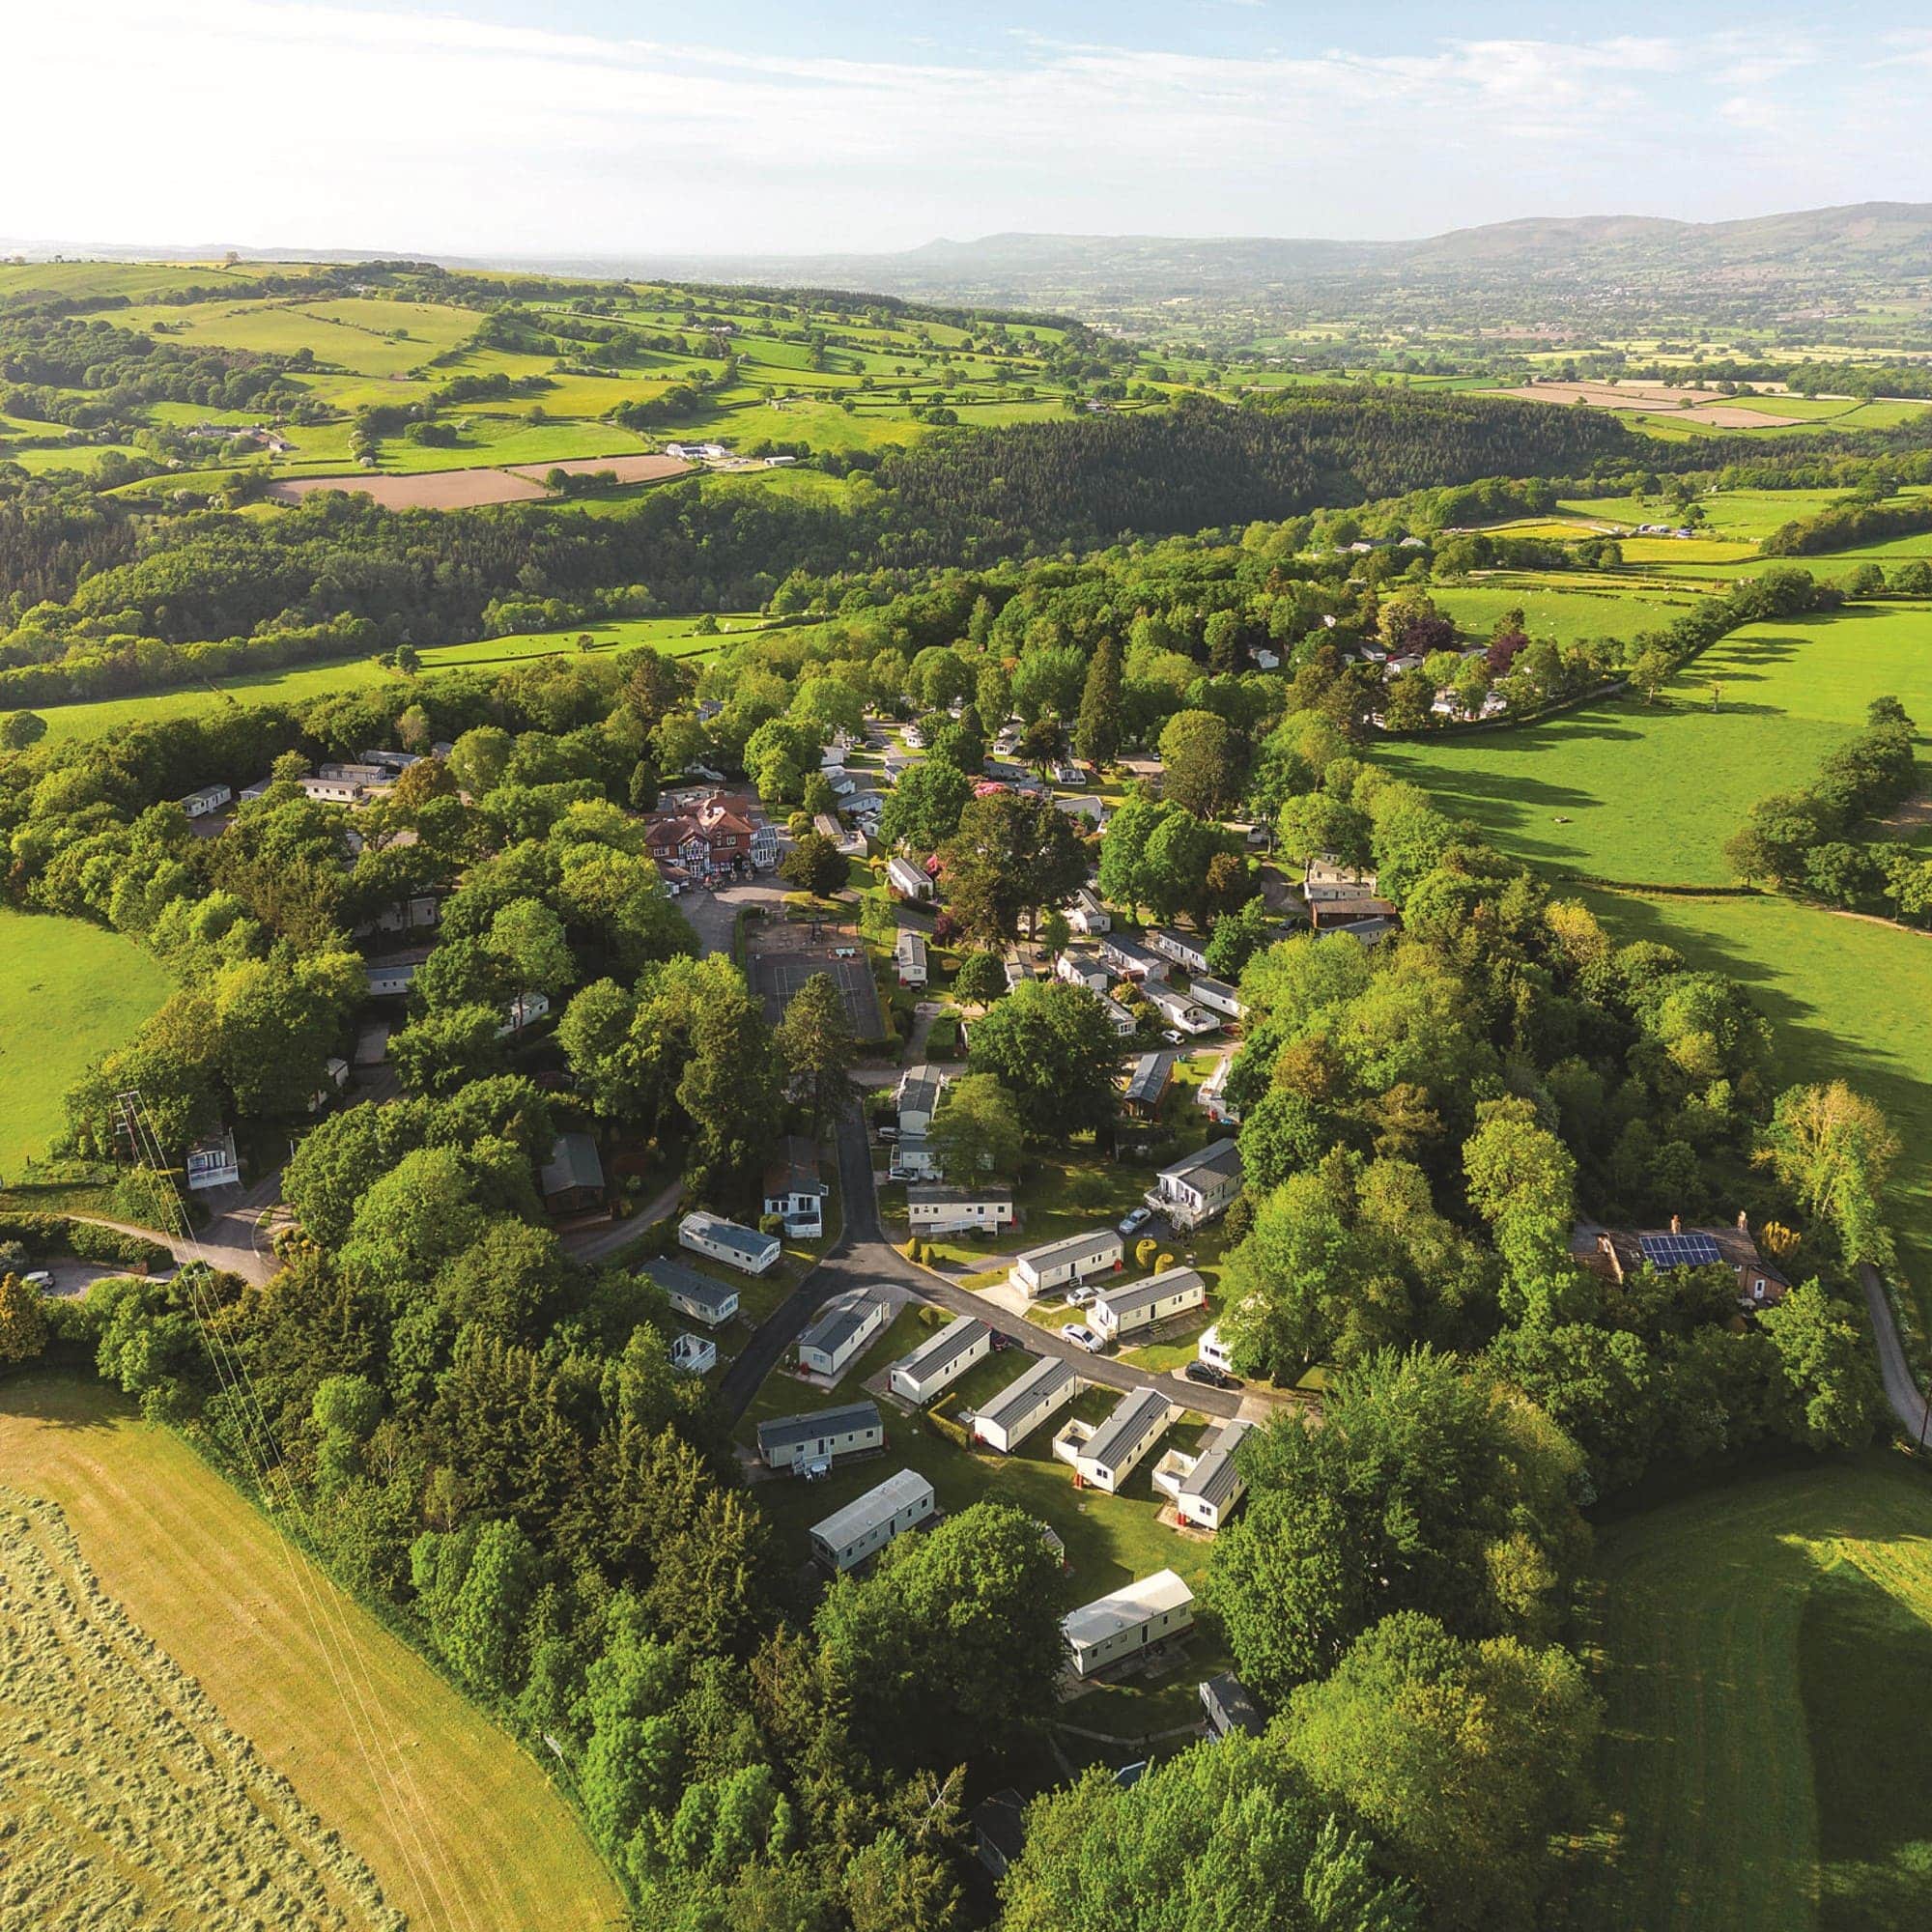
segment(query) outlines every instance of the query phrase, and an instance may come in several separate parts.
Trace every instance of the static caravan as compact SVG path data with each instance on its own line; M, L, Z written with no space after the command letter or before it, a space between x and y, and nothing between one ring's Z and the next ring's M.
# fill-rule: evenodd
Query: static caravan
M890 890L903 899L915 902L930 900L933 896L933 881L922 867L903 857L894 857L888 861L887 877Z
M1177 1265L1138 1282L1101 1290L1090 1312L1091 1325L1108 1341L1124 1341L1174 1318L1205 1306L1207 1295L1205 1279L1195 1268Z
M876 1406L867 1400L841 1406L773 1419L757 1426L757 1445L760 1461L770 1469L795 1471L830 1464L840 1458L882 1449L884 1442L883 1425Z
M973 1230L991 1232L1013 1225L1015 1216L1012 1187L1003 1184L986 1184L979 1186L928 1184L907 1186L907 1197L910 1231L915 1236L932 1236Z
M778 1262L781 1243L777 1236L768 1236L703 1210L695 1210L682 1218L677 1229L681 1245L752 1275L761 1275Z
M1213 1533L1222 1526L1246 1489L1235 1460L1235 1451L1253 1425L1239 1420L1228 1422L1194 1453L1175 1449L1164 1455L1151 1475L1154 1488L1172 1499L1179 1521Z
M711 1339L684 1331L674 1338L669 1352L671 1367L682 1374L703 1375L715 1367L717 1359L717 1346Z
M1205 973L1208 969L1205 948L1207 943L1206 936L1183 932L1172 927L1160 927L1148 932L1144 937L1149 948L1190 973Z
M902 987L923 988L927 984L928 971L926 943L923 935L910 928L901 928L898 933L895 945L896 982Z
M1100 940L1099 951L1102 958L1117 971L1119 977L1142 982L1151 980L1165 980L1169 967L1169 961L1125 936L1111 934Z
M1113 1229L1097 1229L1030 1249L1016 1257L1009 1273L1009 1284L1035 1299L1051 1291L1119 1267L1125 1253L1121 1236Z
M811 1528L810 1535L815 1556L836 1574L843 1573L875 1554L898 1535L930 1518L934 1512L934 1493L929 1481L911 1469L900 1471Z
M191 819L199 818L218 811L232 802L233 794L230 785L216 782L200 788L185 795L178 802L185 815Z
M1129 1069L1123 1084L1122 1104L1125 1111L1139 1118L1151 1119L1156 1115L1173 1078L1176 1056L1167 1052L1151 1052L1140 1056Z
M1150 1004L1154 1007L1168 1025L1188 1035L1199 1035L1215 1031L1221 1022L1186 995L1167 985L1148 984L1143 990Z
M1232 1350L1223 1339L1216 1324L1206 1329L1197 1340L1197 1359L1224 1373L1233 1373L1233 1360Z
M1115 1493L1181 1410L1178 1405L1160 1390L1146 1387L1126 1393L1100 1428L1081 1445L1073 1463L1080 1485Z
M1071 1364L1057 1356L1041 1357L989 1402L973 1417L972 1432L975 1438L1006 1454L1016 1450L1027 1435L1074 1399L1080 1387L1079 1379Z
M960 1316L890 1369L890 1386L895 1394L920 1406L931 1401L969 1368L991 1351L992 1331L988 1324L972 1317Z
M797 1347L800 1366L823 1376L837 1377L885 1323L888 1312L886 1301L863 1290L854 1290L832 1300L800 1337Z
M1066 1614L1061 1628L1070 1655L1072 1673L1082 1679L1168 1636L1183 1633L1193 1626L1193 1595L1183 1580L1172 1570L1163 1570Z
M1227 1018L1239 1019L1242 1014L1242 1007L1236 987L1221 980L1203 974L1191 977L1189 990L1193 999L1200 1005Z
M1075 945L1067 947L1060 953L1055 966L1056 977L1066 982L1084 987L1097 995L1105 995L1116 977L1095 947Z
M1222 1213L1242 1191L1242 1167L1236 1141L1226 1136L1171 1164L1157 1175L1155 1186L1143 1197L1148 1205L1164 1213L1178 1230L1200 1227Z
M1096 893L1085 885L1076 891L1065 913L1073 931L1089 935L1103 934L1111 930L1111 914Z
M640 1269L665 1293L675 1310L712 1328L731 1320L739 1308L739 1293L735 1288L675 1263L656 1259Z

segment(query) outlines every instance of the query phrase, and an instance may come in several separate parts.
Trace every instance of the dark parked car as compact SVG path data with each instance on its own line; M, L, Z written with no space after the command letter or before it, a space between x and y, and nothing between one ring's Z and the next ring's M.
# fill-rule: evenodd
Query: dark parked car
M1236 1378L1210 1364L1197 1359L1186 1364L1184 1371L1185 1378L1194 1382L1217 1388L1229 1388L1236 1385Z

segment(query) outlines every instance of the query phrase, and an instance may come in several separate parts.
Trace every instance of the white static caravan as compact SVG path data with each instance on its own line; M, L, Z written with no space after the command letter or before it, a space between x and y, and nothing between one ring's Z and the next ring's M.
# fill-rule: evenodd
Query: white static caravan
M1168 1636L1184 1632L1193 1626L1193 1594L1173 1570L1163 1570L1068 1613L1062 1621L1062 1631L1068 1649L1074 1677L1084 1678Z
M929 1184L907 1186L909 1227L914 1236L925 1236L973 1230L991 1232L1013 1225L1015 1217L1013 1191L1009 1185L986 1183L979 1186Z
M1114 1494L1179 1413L1181 1407L1159 1389L1145 1387L1128 1391L1098 1429L1078 1445L1072 1461L1080 1485Z
M1091 887L1081 886L1075 893L1065 912L1072 931L1091 936L1111 931L1111 914L1096 893Z
M893 1392L917 1405L928 1403L991 1350L992 1331L987 1323L968 1316L960 1316L908 1355L892 1365L889 1381Z
M639 1271L654 1281L677 1311L710 1327L718 1327L734 1317L739 1307L739 1293L736 1288L675 1263L654 1259Z
M1190 1527L1218 1533L1245 1491L1245 1482L1236 1465L1234 1453L1253 1425L1236 1419L1224 1425L1195 1455L1174 1449L1161 1459L1152 1475L1153 1486L1173 1499L1179 1520Z
M216 782L200 788L185 795L178 802L185 814L192 820L217 812L233 801L232 789L228 784Z
M860 1289L834 1298L800 1337L797 1346L800 1366L821 1375L836 1378L884 1324L888 1314L886 1301Z
M1003 1453L1012 1453L1033 1431L1074 1399L1081 1384L1071 1364L1058 1356L1046 1356L1036 1362L984 1406L973 1418L973 1437Z
M1056 977L1068 983L1081 986L1097 995L1105 995L1115 977L1107 962L1101 956L1096 947L1076 945L1068 946L1060 953L1055 963Z
M1009 1272L1009 1284L1035 1300L1050 1291L1121 1266L1124 1252L1122 1239L1114 1229L1096 1229L1025 1251L1016 1257Z
M929 901L934 895L933 881L922 867L903 857L894 857L888 861L887 877L890 890L901 898L913 902Z
M809 1532L815 1555L836 1574L843 1573L873 1555L896 1536L929 1519L935 1511L934 1492L929 1482L914 1470L899 1471L816 1525Z
M900 928L895 944L895 962L897 982L901 987L923 988L928 981L928 964L925 938L912 928Z
M1226 1374L1233 1374L1233 1358L1232 1350L1223 1339L1216 1324L1206 1329L1197 1340L1197 1359Z
M694 1210L683 1217L677 1230L681 1245L754 1276L763 1274L778 1261L781 1245L778 1236L766 1235L703 1210Z
M711 1339L685 1331L675 1337L670 1347L669 1357L672 1368L682 1374L703 1375L716 1366L718 1346Z
M1224 1137L1160 1170L1155 1186L1143 1196L1147 1204L1166 1215L1176 1229L1190 1230L1204 1225L1223 1212L1242 1191L1242 1168L1237 1144L1234 1137Z
M1206 936L1187 933L1172 927L1151 929L1143 936L1149 948L1192 974L1207 972Z
M772 1419L757 1426L757 1455L768 1468L795 1472L828 1466L839 1458L879 1449L884 1445L883 1424L877 1406L867 1400L841 1406Z
M1242 1015L1242 1008L1236 988L1224 980L1203 974L1196 974L1190 979L1189 992L1196 1003L1225 1017L1238 1020Z
M1203 1307L1208 1295L1204 1277L1191 1267L1175 1266L1141 1281L1101 1291L1090 1311L1091 1325L1108 1341L1122 1341L1176 1317Z

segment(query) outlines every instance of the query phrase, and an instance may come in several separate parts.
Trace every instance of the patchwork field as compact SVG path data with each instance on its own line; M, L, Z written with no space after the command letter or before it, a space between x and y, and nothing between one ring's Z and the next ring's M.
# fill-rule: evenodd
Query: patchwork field
M146 1683L116 1674L114 1718L132 1732L177 1667L199 1685L224 1736L239 1736L331 1834L345 1870L365 1860L387 1900L416 1932L616 1924L622 1901L572 1814L538 1766L414 1655L287 1547L271 1524L169 1433L140 1421L125 1402L95 1384L48 1372L0 1380L0 1463L13 1489L59 1506L99 1590L159 1650ZM99 1915L32 1919L33 1924L385 1925L374 1913L339 1919L283 1915L261 1878L247 1893L254 1915L230 1920L214 1917L217 1879L240 1889L255 1844L199 1812L182 1826L224 1840L225 1862L211 1854L193 1911L168 1918ZM111 1756L104 1747L81 1796L91 1809L143 1803L139 1838L149 1848L161 1833L143 1784L157 1769L152 1752ZM247 1760L232 1749L205 1772L227 1791ZM103 1660L74 1659L90 1697L104 1696ZM299 1845L281 1848L281 1884L296 1885ZM56 1825L79 1851L86 1813ZM22 1671L9 1669L9 1703L17 1698ZM0 1785L14 1771L9 1754L0 1751Z
M46 1929L146 1923L225 1928L402 1928L404 1918L384 1903L373 1874L224 1721L209 1699L98 1585L57 1506L0 1487L0 1649L9 1691L0 1706L0 1785L11 1819L4 1898L7 1911Z
M1630 883L1716 886L1729 884L1720 846L1758 796L1804 782L1826 753L1862 725L1866 707L1877 695L1895 694L1920 724L1932 730L1932 609L1919 603L1857 606L1833 615L1747 627L1705 652L1669 685L1654 707L1632 696L1588 705L1538 724L1402 743L1380 755L1524 857L1549 867ZM1468 627L1457 596L1490 597L1486 591L1445 594L1444 603Z
M0 1179L13 1179L25 1159L42 1153L63 1120L62 1100L67 1089L103 1053L124 1043L170 993L169 977L150 953L131 939L76 920L29 915L0 906Z
M1914 1465L1875 1455L1863 1461L1743 1480L1613 1524L1601 1536L1594 1593L1608 1715L1598 1773L1605 1808L1595 1844L1609 1855L1609 1874L1586 1894L1572 1922L1605 1932L1686 1927L1686 1932L1887 1932L1924 1921L1932 1889L1932 1818L1925 1800L1932 1747L1922 1717L1932 1702L1932 1482Z

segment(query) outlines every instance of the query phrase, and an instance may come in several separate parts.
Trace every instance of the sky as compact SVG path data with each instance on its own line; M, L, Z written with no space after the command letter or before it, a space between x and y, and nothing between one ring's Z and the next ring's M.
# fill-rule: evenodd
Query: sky
M889 250L1008 231L1399 239L1531 214L1640 213L1716 219L1871 199L1932 200L1932 19L1921 0L1860 0L1855 23L1779 1L1584 8L1470 0L1454 10L1408 0L1169 0L1169 4L919 0L720 0L708 7L613 0L66 0L8 10L7 170L0 177L0 234L14 242L393 250L498 259Z

